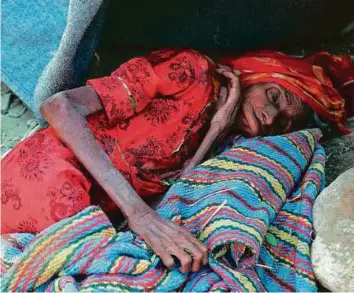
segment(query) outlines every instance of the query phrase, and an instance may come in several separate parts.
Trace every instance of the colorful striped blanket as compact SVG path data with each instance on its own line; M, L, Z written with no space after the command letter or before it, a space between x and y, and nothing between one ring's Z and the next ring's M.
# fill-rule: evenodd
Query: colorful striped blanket
M61 292L90 291L94 292L131 291L317 291L310 259L310 249L312 230L312 207L314 199L323 187L325 156L323 148L318 143L321 133L315 129L279 136L239 140L227 150L194 169L173 185L157 208L160 214L182 225L207 245L210 250L209 264L196 273L183 274L177 269L167 270L160 260L142 240L130 231L116 231L100 208L92 206L72 217L59 222L37 235L25 234L2 235L1 259L2 291L38 291Z

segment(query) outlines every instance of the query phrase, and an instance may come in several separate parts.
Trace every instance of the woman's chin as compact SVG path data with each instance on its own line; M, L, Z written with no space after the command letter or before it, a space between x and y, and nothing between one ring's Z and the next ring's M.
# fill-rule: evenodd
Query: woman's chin
M245 107L250 105L244 105L243 111L242 111L240 116L238 125L239 131L243 136L248 137L254 137L260 135L260 131L257 119L249 107Z
M241 131L241 133L244 137L249 138L257 136L257 134L255 134L249 131Z
M253 137L255 136L251 129L246 125L240 125L240 128L239 126L238 131L242 136L247 137Z
M241 119L238 125L238 129L239 133L246 137L254 137L258 135L258 129L254 129L254 128L250 126L247 119L243 118L244 119Z

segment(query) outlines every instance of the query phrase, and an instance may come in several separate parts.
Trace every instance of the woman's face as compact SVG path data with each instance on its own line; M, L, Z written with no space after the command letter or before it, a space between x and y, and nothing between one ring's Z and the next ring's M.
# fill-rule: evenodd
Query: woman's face
M239 131L245 135L250 137L259 136L273 135L285 133L293 130L300 125L302 120L304 119L305 107L301 100L295 95L276 83L258 83L247 89L244 93L244 101L241 107L240 113L237 117L238 121L236 122Z

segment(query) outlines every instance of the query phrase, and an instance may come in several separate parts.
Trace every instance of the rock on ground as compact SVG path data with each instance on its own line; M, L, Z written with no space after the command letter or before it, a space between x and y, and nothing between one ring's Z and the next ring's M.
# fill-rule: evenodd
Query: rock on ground
M347 122L346 125L352 132L351 134L334 138L323 143L323 145L325 148L327 156L326 169L326 184L327 186L337 178L340 174L354 166L354 119L351 121Z
M314 221L314 228L316 233L316 237L312 246L312 255L311 255L314 272L317 279L323 286L332 291L350 292L354 291L354 168L351 168L341 175L319 195L315 202L313 211Z
M1 149L1 153L2 157L5 154L21 141L26 134L36 125L35 122L33 113L23 105L20 101L11 91L5 84L1 83ZM11 106L12 107L8 107L10 96L12 101Z

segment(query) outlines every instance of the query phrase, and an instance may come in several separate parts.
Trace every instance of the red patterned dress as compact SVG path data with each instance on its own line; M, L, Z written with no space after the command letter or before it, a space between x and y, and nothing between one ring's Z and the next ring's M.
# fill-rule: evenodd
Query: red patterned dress
M152 196L166 191L168 187L168 180L179 174L187 160L194 154L202 140L215 108L215 95L218 91L213 75L214 64L203 55L193 50L161 50L143 58L135 58L123 64L109 76L88 81L89 85L93 86L101 99L104 110L88 117L89 126L98 142L109 156L115 166L131 184L140 196ZM61 219L71 216L93 203L97 203L107 210L111 209L114 204L95 187L94 181L85 169L76 159L71 151L57 137L53 129L49 127L35 134L15 147L2 161L2 216L2 233L23 232L38 232Z

